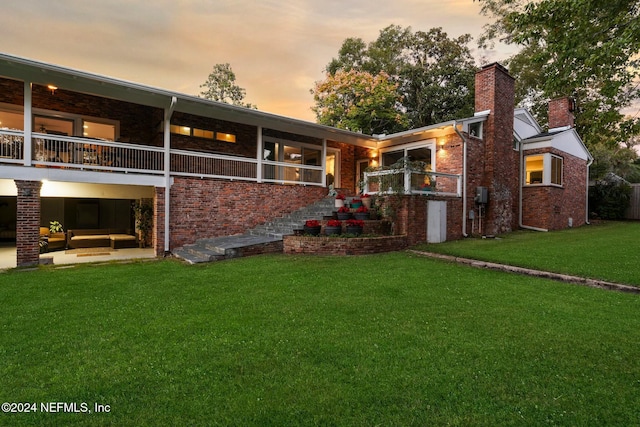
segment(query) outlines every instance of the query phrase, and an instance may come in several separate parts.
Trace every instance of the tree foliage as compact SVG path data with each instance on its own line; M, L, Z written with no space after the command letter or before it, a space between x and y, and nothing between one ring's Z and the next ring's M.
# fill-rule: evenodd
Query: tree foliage
M451 40L441 28L433 28L427 32L419 31L413 33L410 27L390 26L380 31L378 39L368 44L359 38L349 38L344 41L336 57L326 66L327 78L324 83L330 84L336 73L354 70L376 76L385 73L396 86L398 102L395 109L406 117L401 128L388 128L388 132L420 127L449 120L458 117L465 117L473 114L473 91L476 67L468 46L471 39L468 34ZM330 85L323 85L327 92L331 91Z
M199 87L205 89L199 94L206 99L249 108L257 109L257 106L243 102L247 91L236 84L236 77L229 63L217 64L213 67L213 71L209 75L207 81Z
M319 123L369 134L385 133L406 126L406 118L397 108L401 99L396 91L397 87L383 71L374 76L368 72L352 69L348 71L339 70L332 75L328 75L325 81L317 82L313 91L316 104L312 109L316 114Z
M479 43L485 47L495 40L522 46L522 50L509 59L508 65L517 82L517 102L531 108L539 121L546 124L547 100L563 96L572 96L577 100L576 129L590 149L601 144L613 150L640 132L640 118L625 117L620 111L640 100L640 3L635 0L499 0L480 0L483 14L496 18L486 29Z
M632 187L623 179L610 172L601 179L597 180L595 184L589 191L589 210L592 216L597 218L615 220L624 219L626 211L630 204L632 191Z

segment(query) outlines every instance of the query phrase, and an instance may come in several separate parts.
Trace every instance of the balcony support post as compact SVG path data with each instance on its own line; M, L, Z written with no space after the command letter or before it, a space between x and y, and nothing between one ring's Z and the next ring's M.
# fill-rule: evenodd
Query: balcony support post
M24 114L23 112L24 122L23 126L24 130L23 155L24 166L31 166L33 157L32 136L32 83L25 80L24 85Z
M165 253L170 252L170 218L171 174L171 132L170 134L171 118L177 102L177 97L172 97L170 107L165 109L164 120L164 167L165 187L164 196L165 200L164 207L164 249Z

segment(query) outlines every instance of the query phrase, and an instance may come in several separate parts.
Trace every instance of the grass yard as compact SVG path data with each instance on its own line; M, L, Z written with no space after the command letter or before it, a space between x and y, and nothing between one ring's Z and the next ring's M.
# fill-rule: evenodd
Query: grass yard
M606 222L582 227L549 233L530 231L520 231L501 236L497 239L468 239L437 244L425 244L417 247L424 250L486 261L502 263L523 267L593 278L627 284L640 286L640 222Z
M146 426L191 425L251 426L494 425L638 425L640 421L640 300L638 296L459 266L404 253L357 257L289 257L275 254L199 266L186 266L169 260L136 264L76 267L0 274L0 402L36 402L38 413L0 413L0 425L135 425ZM92 411L95 404L109 405L109 413L42 413L41 402L86 403Z

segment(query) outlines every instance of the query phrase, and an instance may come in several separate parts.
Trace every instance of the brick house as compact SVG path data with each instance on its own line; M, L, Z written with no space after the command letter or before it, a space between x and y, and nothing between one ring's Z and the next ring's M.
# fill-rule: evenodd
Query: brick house
M18 266L39 263L39 227L57 219L68 229L133 229L132 201L145 200L153 204L154 217L151 243L159 257L200 237L232 235L326 197L329 185L355 196L368 165L387 166L406 156L429 164L429 173L405 174L407 194L398 215L398 233L408 234L410 244L427 240L428 226L438 207L443 239L456 239L471 234L496 234L524 227L548 230L585 224L587 179L590 156L568 121L571 104L565 99L552 102L559 121L556 128L544 133L527 111L514 109L514 81L505 69L496 63L485 67L476 76L476 115L392 135L371 136L243 108L8 55L0 54L0 238L16 239ZM425 183L436 178L439 187L426 188Z

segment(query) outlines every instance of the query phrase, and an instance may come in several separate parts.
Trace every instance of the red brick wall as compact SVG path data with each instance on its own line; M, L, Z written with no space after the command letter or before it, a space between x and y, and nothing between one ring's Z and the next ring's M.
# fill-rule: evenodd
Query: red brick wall
M356 196L360 191L358 184L359 177L356 176L357 172L357 161L364 159L371 159L374 150L364 147L356 146L343 143L337 141L327 140L327 146L333 148L337 148L341 150L340 159L340 176L341 180L339 190L347 196Z
M160 122L162 118L162 110L131 103L59 89L57 89L53 95L50 90L44 86L33 84L32 89L32 99L33 107L83 116L87 116L120 121L120 139L134 143L146 145L162 145L161 140L158 140ZM0 102L10 103L22 107L24 102L24 83L12 80L0 79Z
M567 126L574 127L573 102L569 97L564 97L549 101L548 112L548 125L549 129Z
M497 234L511 231L517 227L518 221L518 152L513 149L513 130L515 90L514 80L505 68L498 64L492 64L484 67L476 74L475 89L475 111L492 110L484 126L484 151L482 176L470 176L470 181L478 182L489 189L489 202L487 206L485 225L486 234ZM469 156L469 164L478 161L477 157ZM475 193L475 184L468 187L470 193ZM475 147L474 151L482 151L479 147Z
M247 229L266 222L271 219L284 215L327 196L327 189L320 187L291 186L215 180L176 177L171 190L170 223L171 249L195 242L198 238L223 236L241 233Z
M39 265L39 238L40 216L40 191L42 184L40 181L22 181L16 180L15 183L17 187L17 208L16 235L17 267L35 265Z
M171 134L171 148L212 153L218 153L255 158L257 154L257 127L210 118L196 116L184 113L175 112L171 120L172 124L213 131L234 134L237 142L233 143L175 134Z
M560 151L547 149L527 151L527 155L532 154L541 154L545 152L550 152L563 158L563 186L524 186L523 191L523 225L533 227L551 230L555 230L567 228L569 224L569 218L572 218L573 227L584 225L586 220L586 186L587 170L585 161Z

